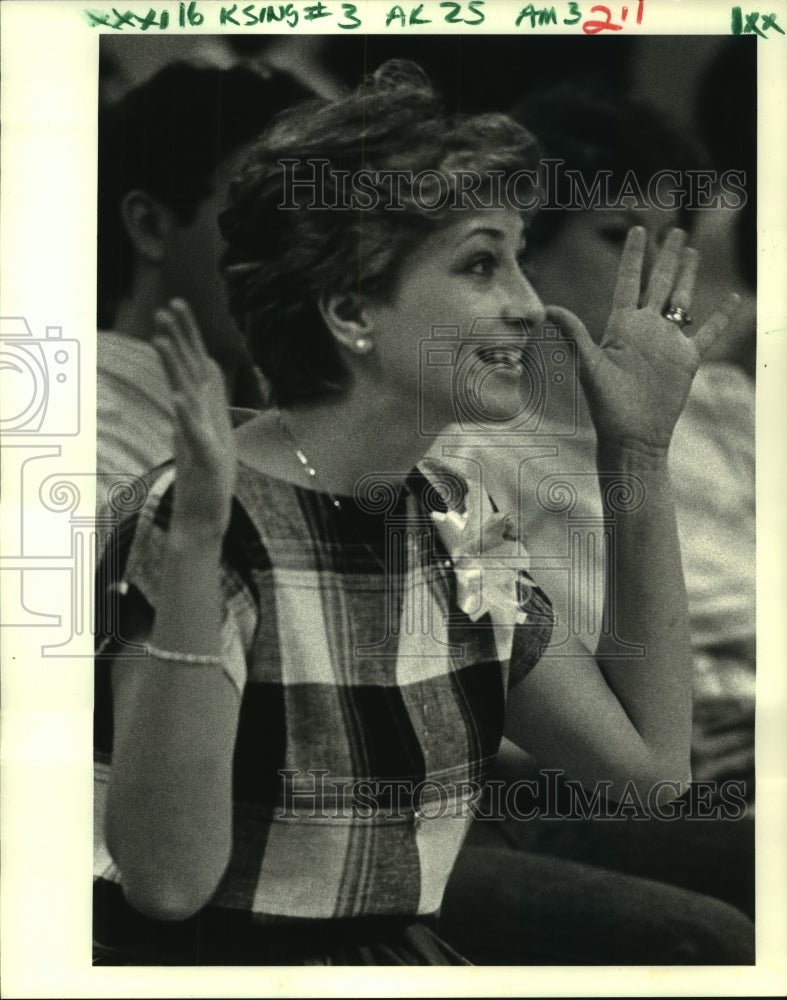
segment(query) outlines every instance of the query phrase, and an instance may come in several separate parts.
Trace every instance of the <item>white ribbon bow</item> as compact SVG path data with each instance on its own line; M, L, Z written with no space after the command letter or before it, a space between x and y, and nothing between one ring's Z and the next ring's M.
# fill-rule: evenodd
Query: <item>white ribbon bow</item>
M482 521L480 532L469 531L470 513L451 510L446 513L433 512L432 516L437 525L442 539L453 560L456 581L458 606L475 623L488 612L494 625L511 628L526 621L527 615L521 610L517 597L517 569L527 569L529 562L528 554L517 543L511 517L500 513L491 513Z

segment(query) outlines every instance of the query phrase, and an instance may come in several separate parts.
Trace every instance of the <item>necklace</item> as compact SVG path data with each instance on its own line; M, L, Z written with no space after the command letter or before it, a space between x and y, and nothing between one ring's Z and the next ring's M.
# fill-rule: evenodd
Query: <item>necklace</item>
M281 410L277 410L277 421L279 428L293 450L306 475L312 480L318 479L316 470L300 447ZM367 542L360 538L341 500L331 492L325 492L334 508L340 513L345 524L350 526L357 541L369 554L378 565L387 573L386 564L380 556Z
M358 544L362 546L383 571L391 586L391 579L387 562L389 541L386 537L386 555L385 560L365 541L359 535L348 512L344 507L341 500L333 494L329 492L323 495L328 496L333 506L341 516L343 522L349 526ZM307 477L311 480L319 479L317 472L298 443L281 410L277 410L277 422L282 434L292 449ZM424 542L417 543L411 532L407 531L407 547L411 554L410 559L417 560L416 548ZM453 559L447 554L440 562L442 573L451 570L453 566ZM405 564L409 561L403 551L398 560ZM401 595L398 595L399 612L401 613ZM405 486L405 492L409 491Z
M282 412L278 409L277 414L277 422L280 430L289 443L305 472L310 479L315 479L317 476L316 469L312 466L304 453L298 444L288 424L285 420ZM327 495L336 509L342 511L343 509L341 501L333 494L328 491Z

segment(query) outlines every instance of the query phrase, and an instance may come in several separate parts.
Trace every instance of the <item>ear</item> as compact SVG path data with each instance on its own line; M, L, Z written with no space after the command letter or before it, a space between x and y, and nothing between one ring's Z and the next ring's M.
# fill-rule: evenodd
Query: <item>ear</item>
M135 255L152 264L159 264L164 259L168 237L175 223L174 217L171 211L146 192L138 190L134 190L126 194L121 204L121 216Z
M322 318L334 338L351 353L360 355L369 353L373 348L372 325L367 311L362 307L359 296L352 292L334 292L321 295L318 304Z

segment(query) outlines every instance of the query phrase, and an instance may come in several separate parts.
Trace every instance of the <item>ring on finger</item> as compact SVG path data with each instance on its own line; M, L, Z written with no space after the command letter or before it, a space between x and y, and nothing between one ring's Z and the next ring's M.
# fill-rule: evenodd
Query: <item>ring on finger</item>
M674 306L670 305L663 315L668 321L676 323L681 329L685 326L691 325L693 321L689 313L679 306Z

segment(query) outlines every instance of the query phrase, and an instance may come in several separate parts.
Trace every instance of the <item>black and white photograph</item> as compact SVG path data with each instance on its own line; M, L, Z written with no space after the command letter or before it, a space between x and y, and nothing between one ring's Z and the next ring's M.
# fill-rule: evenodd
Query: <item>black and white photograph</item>
M53 184L64 207L54 249L25 248L23 257L73 278L62 303L29 303L3 282L3 374L14 392L2 413L6 497L20 512L4 521L3 639L16 663L26 642L42 694L30 731L64 740L78 724L54 722L63 691L80 719L71 764L75 915L67 934L86 995L329 995L350 974L344 995L414 995L397 975L442 966L437 995L471 995L504 969L499 995L652 995L657 969L667 995L779 994L785 975L772 950L784 925L783 795L784 658L770 625L781 582L771 571L779 493L761 443L778 425L764 416L783 330L783 204L771 204L775 99L764 70L787 42L787 6L769 14L722 6L720 22L666 21L665 4L385 3L72 5L92 45L78 130L52 122L90 165L70 197L65 159L31 167L29 185ZM38 794L39 850L68 795L62 774L50 810ZM4 737L30 777L20 714ZM16 864L5 879L6 900L25 886ZM5 87L3 122L24 137ZM44 973L19 995L49 996ZM5 172L4 223L17 222Z

